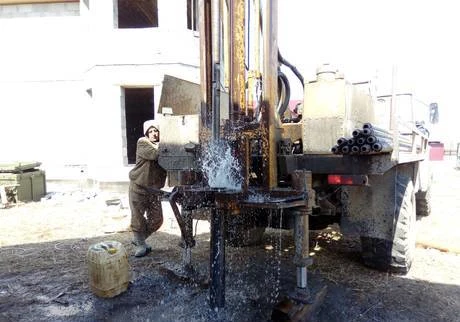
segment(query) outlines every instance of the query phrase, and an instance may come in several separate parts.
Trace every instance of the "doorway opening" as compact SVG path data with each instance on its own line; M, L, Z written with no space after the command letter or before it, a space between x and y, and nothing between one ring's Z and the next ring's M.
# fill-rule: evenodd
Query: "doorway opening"
M124 88L124 93L126 125L127 160L129 164L135 164L136 160L136 148L137 140L144 135L143 130L143 123L147 120L154 119L154 91L152 86L148 88Z
M125 28L143 28L158 27L158 5L157 0L118 0L118 28L122 29Z

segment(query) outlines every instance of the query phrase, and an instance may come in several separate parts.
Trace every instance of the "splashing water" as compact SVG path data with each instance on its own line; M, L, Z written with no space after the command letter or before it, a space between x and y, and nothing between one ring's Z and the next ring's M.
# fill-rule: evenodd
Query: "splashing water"
M209 144L204 152L202 156L202 168L203 172L207 178L209 186L213 188L223 188L235 190L240 190L242 185L241 166L237 159L231 154L231 149L227 141L217 141Z

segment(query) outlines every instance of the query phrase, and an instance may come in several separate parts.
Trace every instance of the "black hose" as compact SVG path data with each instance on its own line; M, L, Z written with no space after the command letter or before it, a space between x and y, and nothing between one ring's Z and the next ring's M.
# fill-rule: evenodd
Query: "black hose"
M278 73L278 95L279 99L277 111L280 116L283 116L286 110L289 105L290 97L290 85L288 79L284 73L279 70ZM284 97L282 97L283 89L284 87Z
M278 51L278 61L284 65L290 68L291 70L297 77L300 81L302 85L303 89L304 87L304 79L303 77L296 67L291 64L286 60L283 58L279 50Z

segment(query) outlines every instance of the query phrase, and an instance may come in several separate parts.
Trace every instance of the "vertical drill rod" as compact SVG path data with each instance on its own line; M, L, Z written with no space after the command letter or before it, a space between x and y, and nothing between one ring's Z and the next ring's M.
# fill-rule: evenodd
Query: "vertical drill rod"
M211 308L219 308L224 307L225 303L225 255L224 232L224 211L217 208L213 208L211 216L211 235L210 246L211 250L210 255L210 302Z

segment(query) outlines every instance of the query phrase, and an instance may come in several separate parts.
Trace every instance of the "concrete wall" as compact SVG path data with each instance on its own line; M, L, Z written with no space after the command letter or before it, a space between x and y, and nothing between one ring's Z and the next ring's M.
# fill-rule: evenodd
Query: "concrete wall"
M79 16L79 4L77 0L77 2L63 3L52 3L30 4L22 4L0 5L0 19L9 18L21 18L42 17L65 16Z
M2 49L0 53L0 132L1 140L0 160L36 160L48 164L67 164L82 163L85 157L84 140L78 132L77 125L82 123L88 112L88 103L83 80L83 71L88 64L82 52L85 36L82 30L82 24L79 16L68 15L61 11L62 15L25 17L21 14L17 17L0 18L0 38L2 42ZM46 9L54 8L58 12L62 4L47 4ZM44 8L40 3L26 6L33 9ZM26 8L21 5L4 5L1 9L17 7ZM78 8L78 3L68 4Z
M48 17L0 16L0 38L3 42L0 57L0 132L1 139L0 161L23 160L34 160L41 161L49 179L80 179L82 174L97 181L128 181L127 173L133 166L127 166L123 96L123 87L154 87L155 103L159 102L163 75L167 73L193 81L199 81L199 40L193 32L186 29L186 0L159 1L159 28L116 29L116 0L86 0L79 3L66 3L74 9L79 8L80 14ZM50 8L57 8L63 4L50 4ZM178 19L178 13L183 9L183 19ZM175 27L170 21L182 21ZM164 14L174 14L170 18Z

